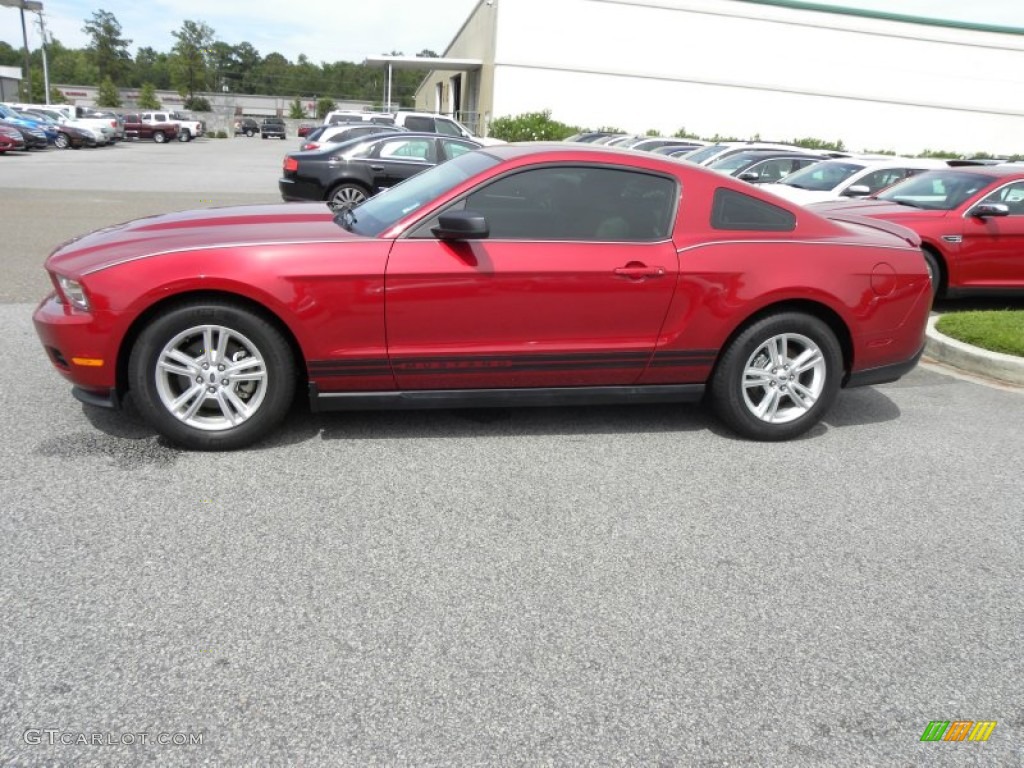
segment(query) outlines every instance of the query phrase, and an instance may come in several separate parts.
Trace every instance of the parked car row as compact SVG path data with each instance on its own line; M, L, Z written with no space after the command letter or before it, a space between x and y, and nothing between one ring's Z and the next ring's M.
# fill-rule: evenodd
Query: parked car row
M616 147L621 151L667 157L759 186L762 191L795 204L806 205L836 201L862 201L845 209L856 214L896 222L919 235L935 295L954 296L973 292L1024 291L1024 165L988 165L986 161L972 161L861 155L816 151L791 145L762 142L724 142L715 144L663 137L644 137L595 132L574 137L570 143ZM340 113L310 133L301 144L299 152L286 155L278 188L285 200L323 200L337 212L357 206L366 199L430 167L482 145L465 139L447 141L437 134L406 132L400 127L366 117L375 113ZM909 183L920 178L920 186Z
M284 119L279 117L270 117L264 118L259 122L251 117L241 117L234 121L234 136L244 135L249 138L258 135L263 139L276 138L283 140L287 138L287 131Z
M4 126L3 137L0 141L0 153L12 150L44 149L49 145L59 149L104 146L127 140L146 139L161 143L176 139L184 142L204 134L203 123L182 113L162 111L150 111L123 113L67 105L0 104L0 125ZM22 137L19 143L12 134L17 133Z

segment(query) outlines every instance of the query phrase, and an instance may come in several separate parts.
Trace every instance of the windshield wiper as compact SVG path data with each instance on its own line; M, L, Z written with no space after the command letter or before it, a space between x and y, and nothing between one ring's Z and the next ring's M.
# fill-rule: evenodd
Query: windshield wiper
M893 202L901 205L916 208L923 208L923 206L911 201L903 199L892 199L888 202Z

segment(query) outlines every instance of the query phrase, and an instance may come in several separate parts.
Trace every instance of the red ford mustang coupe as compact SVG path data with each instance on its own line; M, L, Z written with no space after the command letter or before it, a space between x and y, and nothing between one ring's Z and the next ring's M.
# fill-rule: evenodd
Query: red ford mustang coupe
M821 419L841 388L894 381L914 366L921 352L932 290L917 235L897 225L869 218L819 216L737 180L656 155L581 145L511 145L467 152L334 217L324 204L290 204L205 210L156 216L96 232L60 246L45 262L55 288L33 317L46 352L82 402L115 408L128 390L155 429L179 446L202 449L238 448L264 437L285 415L299 386L317 410L686 401L706 397L728 426L749 439L778 440L800 435Z

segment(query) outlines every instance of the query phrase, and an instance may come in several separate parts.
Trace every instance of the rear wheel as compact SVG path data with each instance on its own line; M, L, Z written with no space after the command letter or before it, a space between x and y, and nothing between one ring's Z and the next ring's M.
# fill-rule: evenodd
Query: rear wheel
M751 439L773 441L788 439L804 433L821 419L837 396L843 371L842 356L836 336L822 320L802 313L784 312L762 318L741 332L724 353L713 376L710 391L713 406L722 420L737 433Z
M189 142L192 138L190 130L186 128L182 128L180 133L178 137L180 142Z
M367 199L367 194L364 188L357 184L349 183L343 183L332 189L328 195L327 200L329 207L336 211L354 207Z
M203 450L227 450L246 446L266 436L283 419L295 392L295 365L288 344L279 331L265 319L235 304L216 302L183 305L159 316L142 331L131 353L129 364L130 384L140 411L158 432L182 447Z
M167 139L166 138L166 134L162 131L155 131L153 134L153 140L157 143L165 143Z
M246 129L244 133L245 133L246 137L250 137L250 138L254 135L254 131L251 129Z
M67 149L70 145L70 141L66 134L62 133L58 133L54 141L54 147L61 149Z

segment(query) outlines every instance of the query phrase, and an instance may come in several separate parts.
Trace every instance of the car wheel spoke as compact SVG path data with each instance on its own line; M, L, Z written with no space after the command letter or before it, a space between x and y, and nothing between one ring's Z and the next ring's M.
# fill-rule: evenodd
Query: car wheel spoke
M207 431L224 431L237 426L251 418L259 409L267 394L269 383L267 362L254 343L233 328L215 325L203 325L184 330L167 342L157 358L155 366L157 393L164 407L178 420L196 429Z
M783 424L800 418L815 406L825 387L826 369L824 354L813 340L800 334L780 333L766 340L754 349L742 371L740 384L743 400L749 413L759 420L771 424Z

